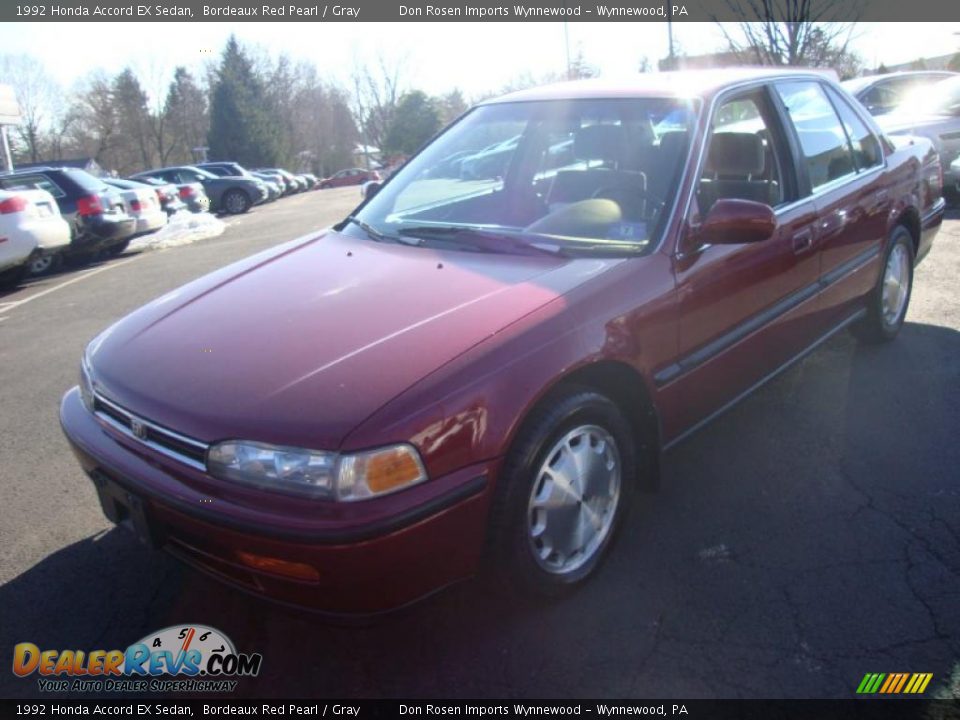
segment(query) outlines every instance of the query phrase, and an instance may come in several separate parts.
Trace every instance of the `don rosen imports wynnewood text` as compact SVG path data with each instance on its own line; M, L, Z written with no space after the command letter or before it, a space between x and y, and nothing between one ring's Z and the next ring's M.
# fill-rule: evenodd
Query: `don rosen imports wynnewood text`
M205 5L196 13L192 7L173 5L135 5L113 6L85 5L35 5L16 5L16 16L21 17L47 17L61 19L84 17L94 17L181 18L190 19L198 17L295 17L334 18L343 17L357 19L360 14L360 6L334 5L264 5L260 7L237 7L226 5Z

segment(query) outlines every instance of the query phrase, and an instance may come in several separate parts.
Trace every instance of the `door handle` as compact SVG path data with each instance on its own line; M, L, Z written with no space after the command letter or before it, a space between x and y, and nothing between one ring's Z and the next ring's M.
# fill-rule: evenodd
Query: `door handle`
M795 253L799 254L811 248L813 244L813 233L809 230L805 230L794 234L792 238L792 246Z

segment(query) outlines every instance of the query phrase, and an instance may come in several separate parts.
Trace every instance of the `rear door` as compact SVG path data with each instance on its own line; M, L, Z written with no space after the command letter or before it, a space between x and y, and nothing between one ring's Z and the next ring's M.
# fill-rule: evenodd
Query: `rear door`
M845 97L825 84L815 81L792 81L777 83L777 90L785 105L803 157L802 169L819 217L817 234L821 267L820 281L822 290L820 309L824 326L836 325L858 310L862 304L862 298L875 284L886 234L887 218L892 206L880 142Z

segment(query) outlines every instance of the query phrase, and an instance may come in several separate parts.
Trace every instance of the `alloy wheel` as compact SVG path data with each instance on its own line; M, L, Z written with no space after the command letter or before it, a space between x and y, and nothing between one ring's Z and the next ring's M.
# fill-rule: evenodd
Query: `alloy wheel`
M893 247L888 258L884 273L881 299L883 320L886 325L893 326L898 322L906 304L910 288L910 260L907 250L903 244L898 243Z
M621 460L615 439L603 428L593 425L583 425L570 430L547 453L534 481L528 504L528 540L534 559L541 568L550 573L562 575L574 572L592 559L603 547L612 529L620 497L621 479Z

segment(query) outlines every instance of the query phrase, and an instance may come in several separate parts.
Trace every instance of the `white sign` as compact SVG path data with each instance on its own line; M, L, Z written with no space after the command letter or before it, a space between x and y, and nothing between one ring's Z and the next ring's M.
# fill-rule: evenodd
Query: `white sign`
M22 120L19 107L13 87L8 85L0 85L0 125L19 125Z

